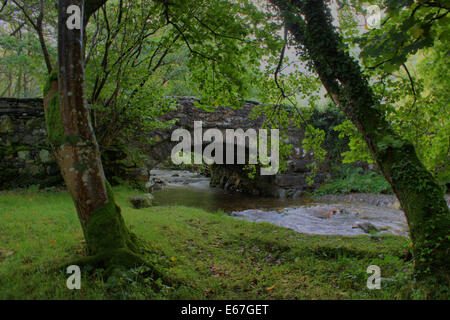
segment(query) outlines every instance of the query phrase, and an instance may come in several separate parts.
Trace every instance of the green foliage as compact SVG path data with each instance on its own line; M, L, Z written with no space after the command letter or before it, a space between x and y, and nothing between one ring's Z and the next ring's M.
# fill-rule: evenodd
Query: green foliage
M449 123L450 115L447 107L450 102L450 91L443 87L441 83L448 83L447 73L442 73L430 66L426 58L423 62L419 63L417 68L420 72L415 80L415 99L412 95L409 80L400 76L397 81L389 80L390 89L384 88L387 102L393 103L386 107L384 111L393 128L397 134L413 143L420 159L442 185L449 181L450 134ZM341 138L348 137L350 150L343 153L344 163L349 163L361 161L372 163L373 159L362 137L349 120L335 128ZM388 137L384 137L380 147L386 147L393 143L398 145L401 141L390 141ZM442 82L436 82L435 78L440 78ZM446 69L442 65L440 69Z
M302 142L302 145L304 152L313 154L315 161L307 165L311 170L311 175L306 178L309 185L312 185L314 182L313 178L316 176L319 169L318 164L324 161L327 153L322 147L322 143L324 142L325 134L323 130L316 128L308 124L305 131L305 137Z
M14 37L2 32L0 27L0 52L2 52L2 57L0 60L0 96L19 97L33 97L41 95L41 86L46 81L45 77L47 73L45 66L42 64L43 58L38 38L31 33L27 33L21 38ZM54 49L51 54L55 54Z
M42 87L45 82L48 71L44 62L44 56L40 41L36 30L38 17L41 3L35 0L19 0L15 1L4 1L1 7L0 18L1 22L0 29L0 96L24 98L41 96L41 92ZM42 2L45 13L43 17L43 33L45 38L55 30L57 21L56 12L54 2L50 1ZM51 61L55 62L57 53L55 41L48 41L47 46L48 56ZM20 5L25 10L25 14L20 7ZM33 21L34 25L30 22L29 18Z
M408 1L392 0L376 3L385 9L382 27L361 33L355 31L356 15L364 13L364 1L341 1L343 13L340 19L342 23L341 34L352 47L358 46L366 74L371 77L374 90L382 103L378 108L386 117L395 133L412 143L420 159L441 185L450 182L450 131L449 127L450 82L449 71L450 59L448 41L450 30L448 22L450 18L448 8L444 9L444 2ZM350 138L350 151L344 154L344 164L359 161L373 162L373 160L362 138L353 126L348 122L337 128L342 135ZM386 141L380 147L401 141Z
M175 62L171 61L173 53L180 50L180 46L173 43L173 31L162 32L163 22L152 17L160 12L155 3L147 1L124 2L108 1L105 12L97 16L87 28L87 42L91 44L88 50L88 55L86 71L87 96L91 107L94 127L101 149L107 150L111 146L122 142L124 138L131 136L144 139L145 133L153 129L170 127L173 122L164 123L156 118L173 107L173 101L164 97L167 92L165 84L167 75Z
M347 165L337 168L334 171L338 173L334 178L327 182L318 189L315 193L320 195L327 194L336 194L359 193L370 193L374 194L383 193L392 193L391 188L389 184L381 174L373 172L364 173L362 168Z
M348 138L349 142L349 146L350 150L342 153L343 159L342 163L351 163L359 161L363 161L369 163L374 163L372 155L368 149L367 145L356 128L349 119L340 124L333 129L338 132L341 139Z
M204 106L213 107L220 105L239 105L247 95L259 72L260 59L263 53L259 40L249 40L258 30L255 25L264 15L248 2L236 3L222 0L208 1L180 1L173 3L158 1L141 0L132 2L108 1L106 13L100 15L88 29L88 42L93 44L89 50L89 61L87 69L87 82L90 99L96 114L94 121L101 145L107 145L119 132L124 135L133 135L154 129L170 127L173 122L161 122L158 117L172 108L175 101L166 97L172 95L184 95L188 94L200 97Z
M346 119L344 114L331 102L326 104L320 105L312 110L310 119L307 122L314 127L323 130L325 133L324 141L321 146L323 148L327 151L327 161L332 165L341 163L342 159L342 153L348 150L349 139L339 134L335 128L341 125Z
M379 65L386 73L391 73L399 69L409 58L420 50L434 46L438 41L448 47L450 39L449 35L449 23L450 19L449 15L448 6L446 10L445 1L420 1L388 0L383 3L382 7L385 11L386 17L383 22L383 28L375 29L358 37L356 41L361 47L362 51L360 56L366 66L372 66ZM364 1L358 1L360 4Z

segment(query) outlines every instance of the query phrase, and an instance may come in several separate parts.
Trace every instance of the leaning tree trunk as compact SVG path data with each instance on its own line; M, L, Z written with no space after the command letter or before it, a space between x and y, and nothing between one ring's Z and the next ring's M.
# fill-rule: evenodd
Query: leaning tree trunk
M84 46L84 23L80 30L75 29L70 30L66 27L67 13L67 7L71 5L78 5L83 15L85 10L83 0L59 0L58 35L58 68L50 76L44 91L44 104L48 135L53 151L68 189L73 199L84 234L90 255L96 257L107 266L118 264L128 266L141 261L137 255L139 248L137 239L126 227L119 208L115 203L112 191L105 177L101 161L99 149L90 120L85 93ZM102 4L107 1L86 1L87 17Z
M382 113L378 108L379 104L359 65L349 54L347 49L332 25L332 19L329 9L323 0L270 0L278 8L288 30L292 34L298 50L304 54L312 64L313 69L317 72L325 88L332 99L353 123L362 135L384 176L391 185L403 208L409 225L415 260L415 272L419 279L435 277L449 282L450 254L450 215L442 190L418 158L412 144L398 136L392 129Z

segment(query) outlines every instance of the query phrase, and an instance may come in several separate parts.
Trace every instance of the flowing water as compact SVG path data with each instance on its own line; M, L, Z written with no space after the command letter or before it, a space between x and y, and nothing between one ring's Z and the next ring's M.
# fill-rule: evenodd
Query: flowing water
M152 176L168 183L164 189L152 192L155 205L180 205L199 208L212 212L221 210L236 218L257 222L266 222L292 229L298 232L311 234L330 235L356 235L365 234L375 227L378 234L386 233L407 236L408 230L406 220L402 211L393 208L376 206L360 203L322 201L322 202L307 197L295 200L260 197L237 193L230 193L221 189L209 187L209 179L198 174L186 171L160 170L151 170Z

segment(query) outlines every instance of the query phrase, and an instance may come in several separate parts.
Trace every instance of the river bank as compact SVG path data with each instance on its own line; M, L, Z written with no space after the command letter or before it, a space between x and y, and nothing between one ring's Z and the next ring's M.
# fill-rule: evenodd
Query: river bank
M380 237L366 236L323 236L303 234L267 223L253 223L233 218L223 212L213 213L197 208L181 206L158 206L137 210L132 208L129 199L136 194L136 190L115 186L114 191L126 223L133 232L150 244L154 253L152 261L172 279L176 279L178 286L153 285L157 279L144 278L146 270L134 269L116 278L105 279L100 272L82 270L81 290L68 290L66 286L67 276L64 270L56 271L55 267L67 261L72 261L86 256L86 248L82 232L73 203L67 191L11 191L0 194L0 290L0 299L242 299L397 299L426 298L426 294L415 291L412 279L412 269L407 238L389 235ZM367 267L374 264L382 267L382 290L369 290L366 285L367 277Z

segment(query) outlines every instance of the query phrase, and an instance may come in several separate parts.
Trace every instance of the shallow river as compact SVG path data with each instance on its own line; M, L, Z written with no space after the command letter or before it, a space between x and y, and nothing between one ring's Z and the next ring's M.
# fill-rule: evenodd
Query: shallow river
M193 173L185 171L159 170L151 170L152 176L164 181L168 184L164 189L152 192L155 205L180 205L199 208L213 212L222 210L236 218L259 222L266 222L291 229L302 233L328 235L354 235L367 234L374 226L377 230L378 235L386 233L407 236L407 223L402 211L388 207L382 207L359 203L320 201L305 197L297 200L259 197L236 193L228 193L221 189L209 187L209 179Z

